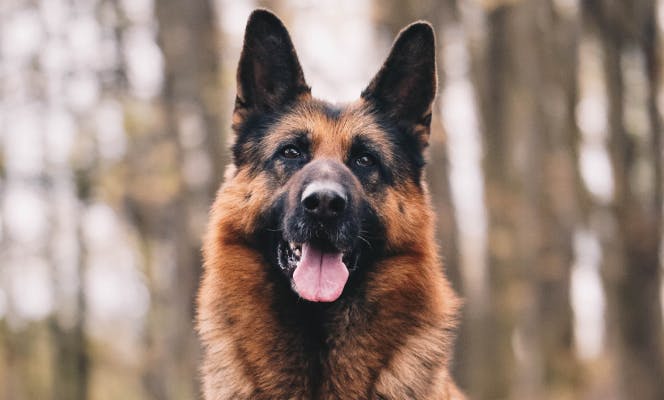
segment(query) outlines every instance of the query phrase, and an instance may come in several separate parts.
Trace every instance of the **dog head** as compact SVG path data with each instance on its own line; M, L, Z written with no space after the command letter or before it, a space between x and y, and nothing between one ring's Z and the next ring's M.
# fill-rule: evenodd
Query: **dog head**
M432 26L423 22L413 23L399 34L385 63L356 102L345 105L334 105L312 98L288 32L279 19L267 10L256 10L249 19L237 74L237 94L233 118L235 141L233 148L233 163L221 196L226 198L214 211L224 213L238 238L245 238L260 248L271 266L290 282L292 288L301 297L310 301L331 302L339 298L352 280L379 258L405 251L418 251L431 219L425 185L423 181L424 152L429 136L432 104L436 90L435 46Z

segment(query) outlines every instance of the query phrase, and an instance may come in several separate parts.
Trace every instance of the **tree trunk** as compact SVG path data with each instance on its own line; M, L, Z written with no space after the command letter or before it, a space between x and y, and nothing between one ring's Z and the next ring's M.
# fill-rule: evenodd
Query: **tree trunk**
M483 131L485 188L488 219L488 266L489 286L488 307L485 311L482 346L483 362L475 366L471 396L479 398L561 398L574 396L578 372L573 351L572 311L569 301L570 271L573 253L572 240L575 224L579 216L579 174L576 168L576 130L573 111L576 103L576 51L575 22L557 14L549 0L502 4L488 10L487 44L470 43L475 83L479 99Z
M82 234L81 222L78 221L77 231L78 257L77 276L79 285L76 292L75 319L71 327L63 328L56 314L50 318L50 325L54 350L53 367L54 375L52 399L57 400L63 399L84 400L88 398L88 392L90 369L90 358L88 351L87 338L85 334L85 318L87 313L84 289L85 273L85 268L87 261L87 253L85 245L85 240ZM84 207L87 199L78 198L81 203L80 207Z
M584 9L587 19L594 23L603 49L604 77L608 100L608 147L614 182L614 191L609 212L616 229L608 234L604 243L606 251L602 274L607 298L607 331L615 359L614 374L622 399L637 399L651 400L664 398L664 332L662 328L660 243L662 232L662 165L661 122L656 103L660 70L656 21L656 3L651 0L641 0L625 3L584 1ZM645 102L648 111L647 132L638 132L638 127L628 128L626 122L626 107L633 99L626 96L625 64L639 49L644 62L642 80L648 87ZM643 187L636 178L635 171L640 165L646 165L654 180Z
M144 226L142 237L145 258L148 264L153 305L148 324L149 360L146 367L145 385L152 398L163 399L199 398L198 366L199 348L193 327L194 315L194 302L201 269L200 240L209 205L220 182L226 160L222 152L221 111L219 87L219 47L212 3L206 0L164 0L156 3L156 16L159 24L158 41L164 56L164 81L162 99L164 129L153 138L166 156L159 162L166 162L166 170L158 172L165 183L174 183L173 192L158 201L158 208L139 195L135 200L137 216Z

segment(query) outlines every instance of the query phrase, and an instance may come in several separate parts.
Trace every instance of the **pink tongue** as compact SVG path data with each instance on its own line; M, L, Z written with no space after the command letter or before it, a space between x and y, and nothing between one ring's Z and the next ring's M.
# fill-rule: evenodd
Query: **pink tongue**
M349 272L342 260L343 253L324 253L319 249L305 243L302 246L302 254L299 264L293 273L293 278L295 289L301 297L307 300L317 302L331 302L336 300L341 294L348 278Z

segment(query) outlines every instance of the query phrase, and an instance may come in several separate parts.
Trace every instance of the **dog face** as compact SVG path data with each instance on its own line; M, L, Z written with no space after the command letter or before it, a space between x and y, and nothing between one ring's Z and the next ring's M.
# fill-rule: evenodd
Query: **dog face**
M401 32L383 66L356 102L345 105L334 105L312 98L288 33L279 19L268 11L254 11L248 22L237 77L238 85L233 125L236 136L233 151L234 164L229 173L223 193L227 198L225 213L235 221L235 235L245 238L259 248L273 269L288 280L293 290L305 300L317 302L334 301L378 259L404 250L417 251L423 221L429 220L426 190L422 177L424 162L423 151L428 141L432 102L435 96L436 80L433 31L427 23L414 23Z

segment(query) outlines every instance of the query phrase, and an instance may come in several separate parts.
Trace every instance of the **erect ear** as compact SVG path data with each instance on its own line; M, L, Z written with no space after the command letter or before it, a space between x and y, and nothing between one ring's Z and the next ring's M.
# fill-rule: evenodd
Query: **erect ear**
M289 34L282 22L272 12L262 9L257 9L249 17L245 31L244 42L237 73L237 94L234 113L235 120L239 122L252 112L267 112L274 111L291 103L303 96L310 96L310 89L307 85Z
M377 74L366 89L362 93L362 98L371 103L379 112L383 112L393 119L399 125L409 129L415 134L423 147L427 145L430 128L432 103L436 95L437 85L434 32L432 26L426 22L415 22L402 30L399 34L394 43L387 59Z

